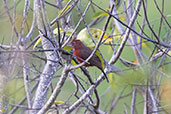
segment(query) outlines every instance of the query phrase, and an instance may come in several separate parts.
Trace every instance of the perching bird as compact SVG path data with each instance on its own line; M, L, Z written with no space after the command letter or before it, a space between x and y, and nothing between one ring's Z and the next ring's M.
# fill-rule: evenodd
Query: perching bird
M83 44L80 40L75 40L71 42L71 47L74 51L74 55L78 58L75 58L81 63L89 57L92 52L92 50L88 47ZM102 71L107 81L108 83L109 81L107 77L106 74L103 69L101 60L100 59L95 53L88 62L88 63L85 64L86 67L93 66L95 66Z

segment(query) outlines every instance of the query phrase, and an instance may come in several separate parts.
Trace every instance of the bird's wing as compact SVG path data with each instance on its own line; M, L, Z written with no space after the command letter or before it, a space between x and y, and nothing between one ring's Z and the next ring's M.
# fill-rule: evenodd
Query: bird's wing
M83 49L80 51L80 58L84 59L85 60L89 57L92 52L93 51L89 48L87 47Z
M92 58L89 60L90 64L92 64L92 65L97 67L102 70L102 63L99 57L95 54L94 54Z

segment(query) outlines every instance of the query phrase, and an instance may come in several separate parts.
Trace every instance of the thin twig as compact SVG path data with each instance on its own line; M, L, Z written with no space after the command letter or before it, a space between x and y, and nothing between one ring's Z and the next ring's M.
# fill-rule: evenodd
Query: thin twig
M22 59L23 69L24 83L25 89L27 100L28 108L31 108L33 103L31 93L30 83L29 78L29 68L27 60L26 62L27 58L26 56L23 52L22 54ZM22 50L24 50L24 47L22 47Z
M162 16L169 27L171 30L171 26L163 14L163 13L158 6L157 2L155 1L157 0L154 0L156 6L161 15Z
M4 1L4 8L5 8L9 18L11 25L13 25L13 23L14 25L13 20L10 14L9 9L7 5L7 4L6 0L2 0ZM16 28L15 25L13 26L14 30L14 31L17 37L18 37L18 33Z
M136 103L136 95L137 89L135 87L132 92L132 96L131 107L131 114L134 114Z
M80 100L78 100L67 109L61 114L69 114L70 113L82 103L89 95L91 95L94 90L96 86L95 85L91 85L91 87L78 99Z
M17 43L18 44L22 43L21 42L22 37L23 37L25 25L28 14L28 12L30 5L30 0L25 0L25 3L23 13L23 18L20 31L19 34L18 40Z
M114 100L113 100L110 110L110 114L112 114L112 112L116 106L116 105L122 96L123 92L125 91L126 87L124 88L123 89L119 94L119 96L118 94Z
M84 18L91 4L90 0L85 10L84 11L83 15L82 16L75 27L73 31L65 42L62 46L62 48L66 46L72 38L74 35L76 31L80 25L83 19L84 19L83 16Z
M19 107L15 106L9 113L10 114L14 114L17 110ZM24 103L27 98L26 95L20 102L19 101L17 105L20 105ZM31 92L33 92L36 88L38 86L38 82L35 83L37 84L34 84L33 88L32 86Z
M143 4L144 14L147 24L149 28L157 40L159 42L160 42L161 38L157 35L151 26L147 16L147 10L146 9L144 0L142 0Z
M128 28L136 34L146 40L159 45L163 46L167 48L171 48L171 44L166 43L162 42L159 42L155 40L153 40L150 38L142 35L128 26L128 25L123 22L114 15L111 13L106 11L102 8L98 6L93 2L91 3L96 6L97 6L97 7L110 15L120 23L127 28Z
M109 64L113 64L114 63L118 60L123 49L125 44L126 44L126 42L129 36L129 34L131 30L130 29L131 27L134 23L137 17L138 13L140 9L141 4L141 0L138 0L136 8L130 22L128 26L130 27L128 28L127 29L125 35L118 50L116 54L112 56L111 61L110 59Z

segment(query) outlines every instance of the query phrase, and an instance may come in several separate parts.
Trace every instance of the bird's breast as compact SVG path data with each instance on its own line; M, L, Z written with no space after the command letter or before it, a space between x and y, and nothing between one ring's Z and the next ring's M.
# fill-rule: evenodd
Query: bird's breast
M75 55L77 60L81 63L85 60L87 59L87 55L83 54L86 53L81 50L75 50L74 52L74 56ZM92 65L87 63L83 66L89 67L87 66L92 66Z

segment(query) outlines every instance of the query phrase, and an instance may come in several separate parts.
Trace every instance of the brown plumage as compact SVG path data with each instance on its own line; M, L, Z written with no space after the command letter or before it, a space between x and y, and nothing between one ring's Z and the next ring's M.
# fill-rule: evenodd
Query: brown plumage
M88 47L83 44L80 40L75 40L71 42L72 48L74 51L74 55L78 57L76 59L81 63L89 57L92 52L92 50ZM102 67L102 63L99 57L95 54L94 54L88 62L88 63L85 64L86 67L93 66L95 66L102 71L104 75L107 80L107 82L109 82L107 77Z

